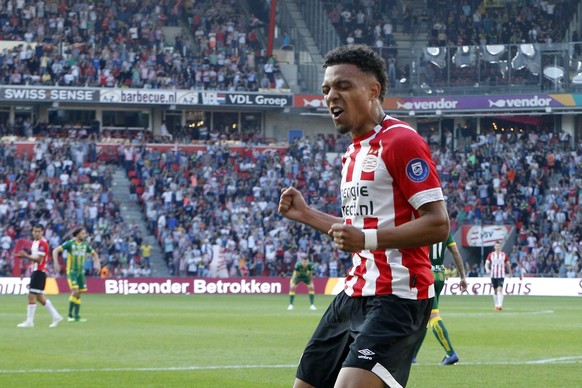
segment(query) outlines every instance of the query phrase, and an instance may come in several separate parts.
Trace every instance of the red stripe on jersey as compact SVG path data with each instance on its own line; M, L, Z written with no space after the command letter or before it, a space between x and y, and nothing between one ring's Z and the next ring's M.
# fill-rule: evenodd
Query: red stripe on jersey
M31 248L31 253L35 258L42 257L41 261L37 263L33 263L32 270L46 271L46 267L48 260L50 249L48 242L46 239L43 238L37 241L33 241Z
M491 278L504 278L505 276L506 265L505 263L509 261L507 253L501 252L498 255L495 251L488 254L487 261L491 262Z
M346 175L346 182L351 182L353 178L353 176L355 165L355 161L357 156L361 149L361 145L360 142L356 142L353 144L354 150L354 152L350 153L349 157L347 174Z
M434 281L432 272L430 277L426 275L430 272L425 271L430 265L430 261L428 258L428 247L419 247L421 248L403 249L398 249L402 256L402 265L409 269L410 276L409 285L412 288L417 288L419 293L418 296L419 300L428 298L428 291L425 285ZM410 213L412 212L414 219L419 218L419 212L413 209L409 202L402 196L394 196L395 222L395 227L411 221ZM395 191L399 189L393 185Z
M374 217L365 217L363 220L364 225L364 229L377 229L378 225L378 219Z
M362 276L366 273L366 265L367 259L363 258L358 255L361 259L360 265L354 268L354 275L357 279L353 286L353 294L350 296L357 297L362 297L362 290L366 283L366 279Z
M366 272L366 259L361 257L356 252L353 256L357 255L360 257L361 261L360 265L352 269L357 276L357 280L354 286L354 292L351 296L358 297L362 297L362 289L365 284L365 280L361 275ZM347 225L352 225L352 218L348 218L343 221Z
M376 281L376 294L392 294L392 271L389 265L385 250L380 250L371 251L374 256L374 261L380 274L379 278ZM378 229L378 218L365 217L364 220L364 229ZM362 273L366 271L365 263L363 263Z

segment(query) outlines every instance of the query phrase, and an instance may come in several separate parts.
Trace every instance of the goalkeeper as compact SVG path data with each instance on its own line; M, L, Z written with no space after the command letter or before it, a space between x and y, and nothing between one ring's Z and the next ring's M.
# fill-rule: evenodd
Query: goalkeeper
M313 263L309 259L305 253L300 253L301 260L296 263L290 282L290 303L287 310L294 310L293 302L294 304L295 292L296 288L299 283L303 282L307 285L309 293L310 305L310 310L316 310L314 303L314 293L315 295L313 280Z

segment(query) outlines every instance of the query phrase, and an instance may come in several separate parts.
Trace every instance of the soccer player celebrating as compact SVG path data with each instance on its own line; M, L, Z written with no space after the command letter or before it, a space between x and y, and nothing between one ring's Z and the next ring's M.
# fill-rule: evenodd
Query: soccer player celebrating
M74 238L65 242L53 251L53 260L57 263L59 254L64 251L67 251L66 270L68 283L71 290L71 294L69 300L69 305L68 322L84 322L87 320L79 316L81 300L81 293L87 291L86 281L84 269L84 265L86 258L90 253L93 257L93 263L95 272L100 272L101 267L98 254L85 240L87 235L86 229L82 227L73 231Z
M313 280L313 265L305 253L300 253L301 257L301 261L296 263L290 282L290 303L287 310L293 310L294 306L293 305L295 296L295 292L296 288L299 283L303 282L307 285L309 293L310 305L310 310L316 310L314 303L314 293L315 295Z
M503 292L503 288L506 269L510 277L512 276L512 271L508 255L504 252L501 251L501 242L496 242L494 246L494 251L488 254L485 264L486 272L491 275L491 281L494 291L493 298L494 300L495 310L502 310L504 297Z
M17 253L17 257L22 258L26 258L32 261L32 272L30 281L28 298L27 319L16 326L23 328L33 327L37 301L43 305L48 310L52 317L52 323L48 326L54 329L63 318L57 311L49 299L44 296L45 287L47 275L46 273L49 250L49 246L48 241L43 237L44 227L38 223L32 228L33 241L30 254L22 250ZM58 263L55 261L55 269L58 270Z
M448 331L440 315L439 306L440 293L444 287L445 281L445 271L444 262L446 249L449 249L452 255L454 263L459 273L460 281L460 288L463 293L467 290L467 282L463 260L457 247L453 236L450 233L448 238L444 243L440 242L431 246L429 252L434 278L435 291L436 293L433 303L429 324L437 340L446 351L446 355L440 364L445 365L452 365L458 362L459 358L453 347L449 337ZM413 362L416 362L416 356L423 342L427 330L425 328L424 333L415 350L414 355Z
M342 157L341 196L342 217L335 217L308 206L301 193L293 187L283 189L277 210L288 219L300 222L332 237L336 248L352 253L352 265L345 280L345 289L335 297L305 348L296 373L295 387L399 387L407 385L414 349L428 322L435 290L427 246L446 239L449 232L449 221L438 176L428 145L409 124L385 115L382 107L387 85L386 64L375 51L365 45L341 46L329 52L324 59L325 72L322 87L325 102L338 132L351 135L352 143Z

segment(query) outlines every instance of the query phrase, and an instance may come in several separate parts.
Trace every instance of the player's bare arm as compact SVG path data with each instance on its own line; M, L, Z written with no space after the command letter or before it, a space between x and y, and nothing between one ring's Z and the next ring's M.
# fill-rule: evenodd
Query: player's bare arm
M298 221L323 233L327 233L333 223L343 222L341 218L332 216L312 208L307 205L301 193L293 187L288 187L290 188L283 189L278 206L278 211L285 217L291 220Z
M61 269L60 264L58 258L56 259L55 260L53 256L53 267L56 274L60 273Z
M63 246L59 246L52 251L53 263L54 269L57 273L60 272L59 256L63 251L64 249L61 247Z
M64 248L63 250L62 246L58 246L57 248L53 250L52 254L53 258L53 263L58 263L58 259L59 255L63 252Z
M93 262L95 270L98 272L101 270L101 263L98 255L96 251L94 249L92 253L93 257Z
M456 267L459 273L459 277L460 279L459 283L461 291L464 292L467 290L468 285L466 277L464 264L456 243L447 247L451 253Z
M408 248L422 246L427 246L444 240L448 236L449 230L449 220L444 201L437 201L425 204L419 208L420 217L417 219L393 228L383 228L378 230L377 241L377 245L378 249L391 249ZM332 225L327 233L332 237L337 248L347 252L357 252L364 249L364 235L363 231L355 227L341 223L337 223Z
M34 256L31 254L30 254L23 250L20 250L16 255L17 257L22 258L26 258L34 262L39 263L42 261L42 257L40 256Z

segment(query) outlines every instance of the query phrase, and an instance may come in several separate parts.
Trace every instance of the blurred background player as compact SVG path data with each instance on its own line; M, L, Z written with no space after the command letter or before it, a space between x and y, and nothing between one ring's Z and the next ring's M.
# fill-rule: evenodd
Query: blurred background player
M459 252L452 234L449 234L448 239L444 242L433 244L430 248L429 252L434 278L435 292L435 296L429 322L429 324L437 340L446 351L446 355L440 364L445 365L451 365L457 363L459 360L458 356L454 350L449 337L448 331L439 313L439 304L440 294L444 287L445 281L445 269L444 262L446 249L449 249L451 253L460 278L459 284L462 292L466 292L468 284L466 278L463 260ZM427 329L425 328L424 332L414 352L413 362L416 362L416 357L426 335Z
M74 238L65 242L53 251L53 259L56 263L60 253L66 250L67 254L66 269L68 282L71 290L71 295L69 299L69 305L68 322L83 322L87 320L82 318L79 315L81 299L81 293L87 291L86 281L84 267L86 259L90 253L93 257L93 269L99 274L101 267L97 252L85 241L87 233L85 228L78 228L73 233Z
M287 310L293 310L294 306L293 306L295 295L295 291L297 286L300 282L304 282L307 286L309 291L310 307L311 310L316 310L314 303L314 293L315 295L313 280L313 263L309 259L305 253L299 253L300 259L296 264L290 282L290 303Z
M33 240L30 254L22 250L17 253L17 257L22 258L26 258L32 261L32 271L29 288L27 314L27 319L16 326L21 327L33 327L37 301L43 305L48 310L52 317L52 323L48 326L54 329L63 318L57 311L49 299L45 298L44 293L47 275L46 273L49 250L49 246L48 241L43 237L44 227L41 225L35 225L32 230ZM55 270L59 268L58 264L55 260Z
M510 277L512 276L512 271L508 255L504 252L501 251L501 243L497 242L494 246L494 251L488 254L485 264L486 271L491 277L491 281L494 291L493 298L494 300L495 310L502 310L503 302L503 288L506 269Z

